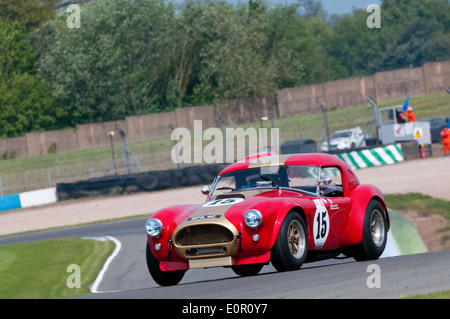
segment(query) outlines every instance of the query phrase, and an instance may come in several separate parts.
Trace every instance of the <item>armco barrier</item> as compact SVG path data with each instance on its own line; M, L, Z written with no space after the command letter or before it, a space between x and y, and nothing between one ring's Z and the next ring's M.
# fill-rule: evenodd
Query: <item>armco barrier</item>
M21 208L20 199L19 194L14 194L10 195L4 196L0 198L0 211L8 210L13 209Z
M56 188L49 188L27 192L0 197L0 211L37 206L47 204L53 203L57 201Z
M337 154L336 156L341 159L345 161L352 169L357 169L376 166L387 165L396 163L404 161L405 158L402 151L402 147L400 143L379 147L371 149L367 149L345 153Z

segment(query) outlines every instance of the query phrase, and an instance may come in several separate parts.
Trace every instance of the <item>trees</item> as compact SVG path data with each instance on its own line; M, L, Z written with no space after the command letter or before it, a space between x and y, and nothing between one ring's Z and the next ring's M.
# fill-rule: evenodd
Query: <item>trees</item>
M122 119L126 116L154 112L169 111L188 105L205 105L228 99L267 96L279 89L355 76L367 75L383 70L407 67L450 57L450 4L445 0L383 0L381 8L381 29L366 27L368 13L364 10L355 10L350 14L328 17L318 0L299 0L295 4L272 5L264 0L250 0L233 4L227 1L207 0L181 2L169 0L80 0L82 27L71 29L67 23L68 14L62 6L55 16L54 6L69 2L26 0L10 1L0 0L0 14L5 20L0 26L2 35L0 52L2 81L0 85L0 118L7 119L0 134L9 135L22 134L30 130L57 128L92 122Z
M158 0L138 0L131 2L115 0L91 2L82 7L82 29L69 29L66 24L67 14L58 16L47 28L53 29L52 37L47 46L38 48L43 53L39 60L39 69L57 98L63 101L72 111L74 124L79 123L120 119L127 115L164 110L167 106L167 101L163 98L175 48L174 34L172 28L174 21L174 8Z
M119 0L104 1L100 0L82 6L82 27L78 29L69 29L66 24L67 14L61 15L34 33L36 48L40 51L39 70L57 98L69 106L74 123L119 119L129 115L170 110L184 105L213 103L218 99L238 98L271 95L279 88L307 83L311 71L307 66L311 57L312 37L294 7L278 6L270 10L261 2L252 2L248 5L234 6L225 2L206 1L202 3L188 2L177 9L172 5L162 0L138 0L131 2Z
M0 17L6 22L17 22L21 25L24 26L26 31L29 32L39 27L42 23L54 18L55 16L55 7L58 1L59 0L13 0L15 1L7 0L0 0Z
M397 0L383 0L381 7L381 29L370 29L364 26L368 14L363 10L356 10L350 15L335 17L327 40L322 43L329 57L333 60L334 76L344 77L366 75L381 71L403 68L413 66L419 66L427 62L431 62L450 58L450 44L448 35L450 30L450 4L445 0L413 0L409 1Z
M445 0L414 0L410 1L388 0L384 0L382 3L384 29L383 30L384 49L382 54L371 64L370 71L373 72L413 66L419 66L427 62L433 62L439 60L450 59L450 40L449 36L450 28L450 3Z
M433 62L442 59L450 58L450 45L444 36L436 35L436 27L434 23L428 22L423 18L417 18L400 30L398 34L390 39L383 54L379 59L375 60L372 66L372 70L388 70L413 66L420 66L427 62Z
M52 128L57 126L58 118L62 116L64 112L58 105L52 95L52 92L42 83L39 75L36 71L36 61L37 53L28 41L28 34L23 26L16 22L8 22L0 21L0 136L5 137L14 136L35 130L40 130Z

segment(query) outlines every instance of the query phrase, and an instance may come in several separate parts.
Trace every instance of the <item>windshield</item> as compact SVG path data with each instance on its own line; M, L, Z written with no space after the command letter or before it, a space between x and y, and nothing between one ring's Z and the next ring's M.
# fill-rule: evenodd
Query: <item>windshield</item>
M214 187L212 196L216 196L220 194L227 193L233 191L238 191L255 188L280 187L297 187L302 186L304 190L315 193L317 182L319 168L314 166L271 166L269 167L261 167L242 170L232 172L219 176Z
M341 132L336 132L332 134L330 138L332 139L345 138L351 137L351 131L345 131Z
M293 189L311 195L317 195L318 189L318 184L323 185L320 189L321 195L328 196L342 196L342 183L340 171L337 167L330 167L320 168L316 166L300 165L283 165L279 166L261 167L235 171L218 176L213 187L211 194L211 198L234 191L240 191L258 188L273 188L277 187Z

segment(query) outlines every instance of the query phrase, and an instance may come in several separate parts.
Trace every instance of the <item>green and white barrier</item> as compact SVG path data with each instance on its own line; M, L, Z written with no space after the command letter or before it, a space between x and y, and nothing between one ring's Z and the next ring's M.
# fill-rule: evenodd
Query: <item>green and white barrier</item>
M404 156L400 144L392 144L386 146L369 149L362 150L358 151L354 151L347 153L337 154L337 157L343 160L353 169L357 169L369 167L387 165L396 163L404 161Z

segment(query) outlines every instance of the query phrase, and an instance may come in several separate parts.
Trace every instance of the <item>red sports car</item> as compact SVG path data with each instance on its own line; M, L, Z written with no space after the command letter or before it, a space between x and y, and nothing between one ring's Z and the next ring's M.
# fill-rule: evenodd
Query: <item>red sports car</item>
M356 175L345 162L332 155L316 153L312 154L276 155L267 153L251 156L224 169L213 182L211 189L207 186L202 187L202 191L207 197L206 203L196 205L182 205L165 208L152 215L145 225L148 239L146 254L148 269L155 282L164 286L178 284L189 268L230 267L236 274L244 276L255 275L269 262L279 271L297 270L306 262L335 257L341 254L360 260L378 259L385 247L390 223L383 195L377 187L370 185L361 185Z

